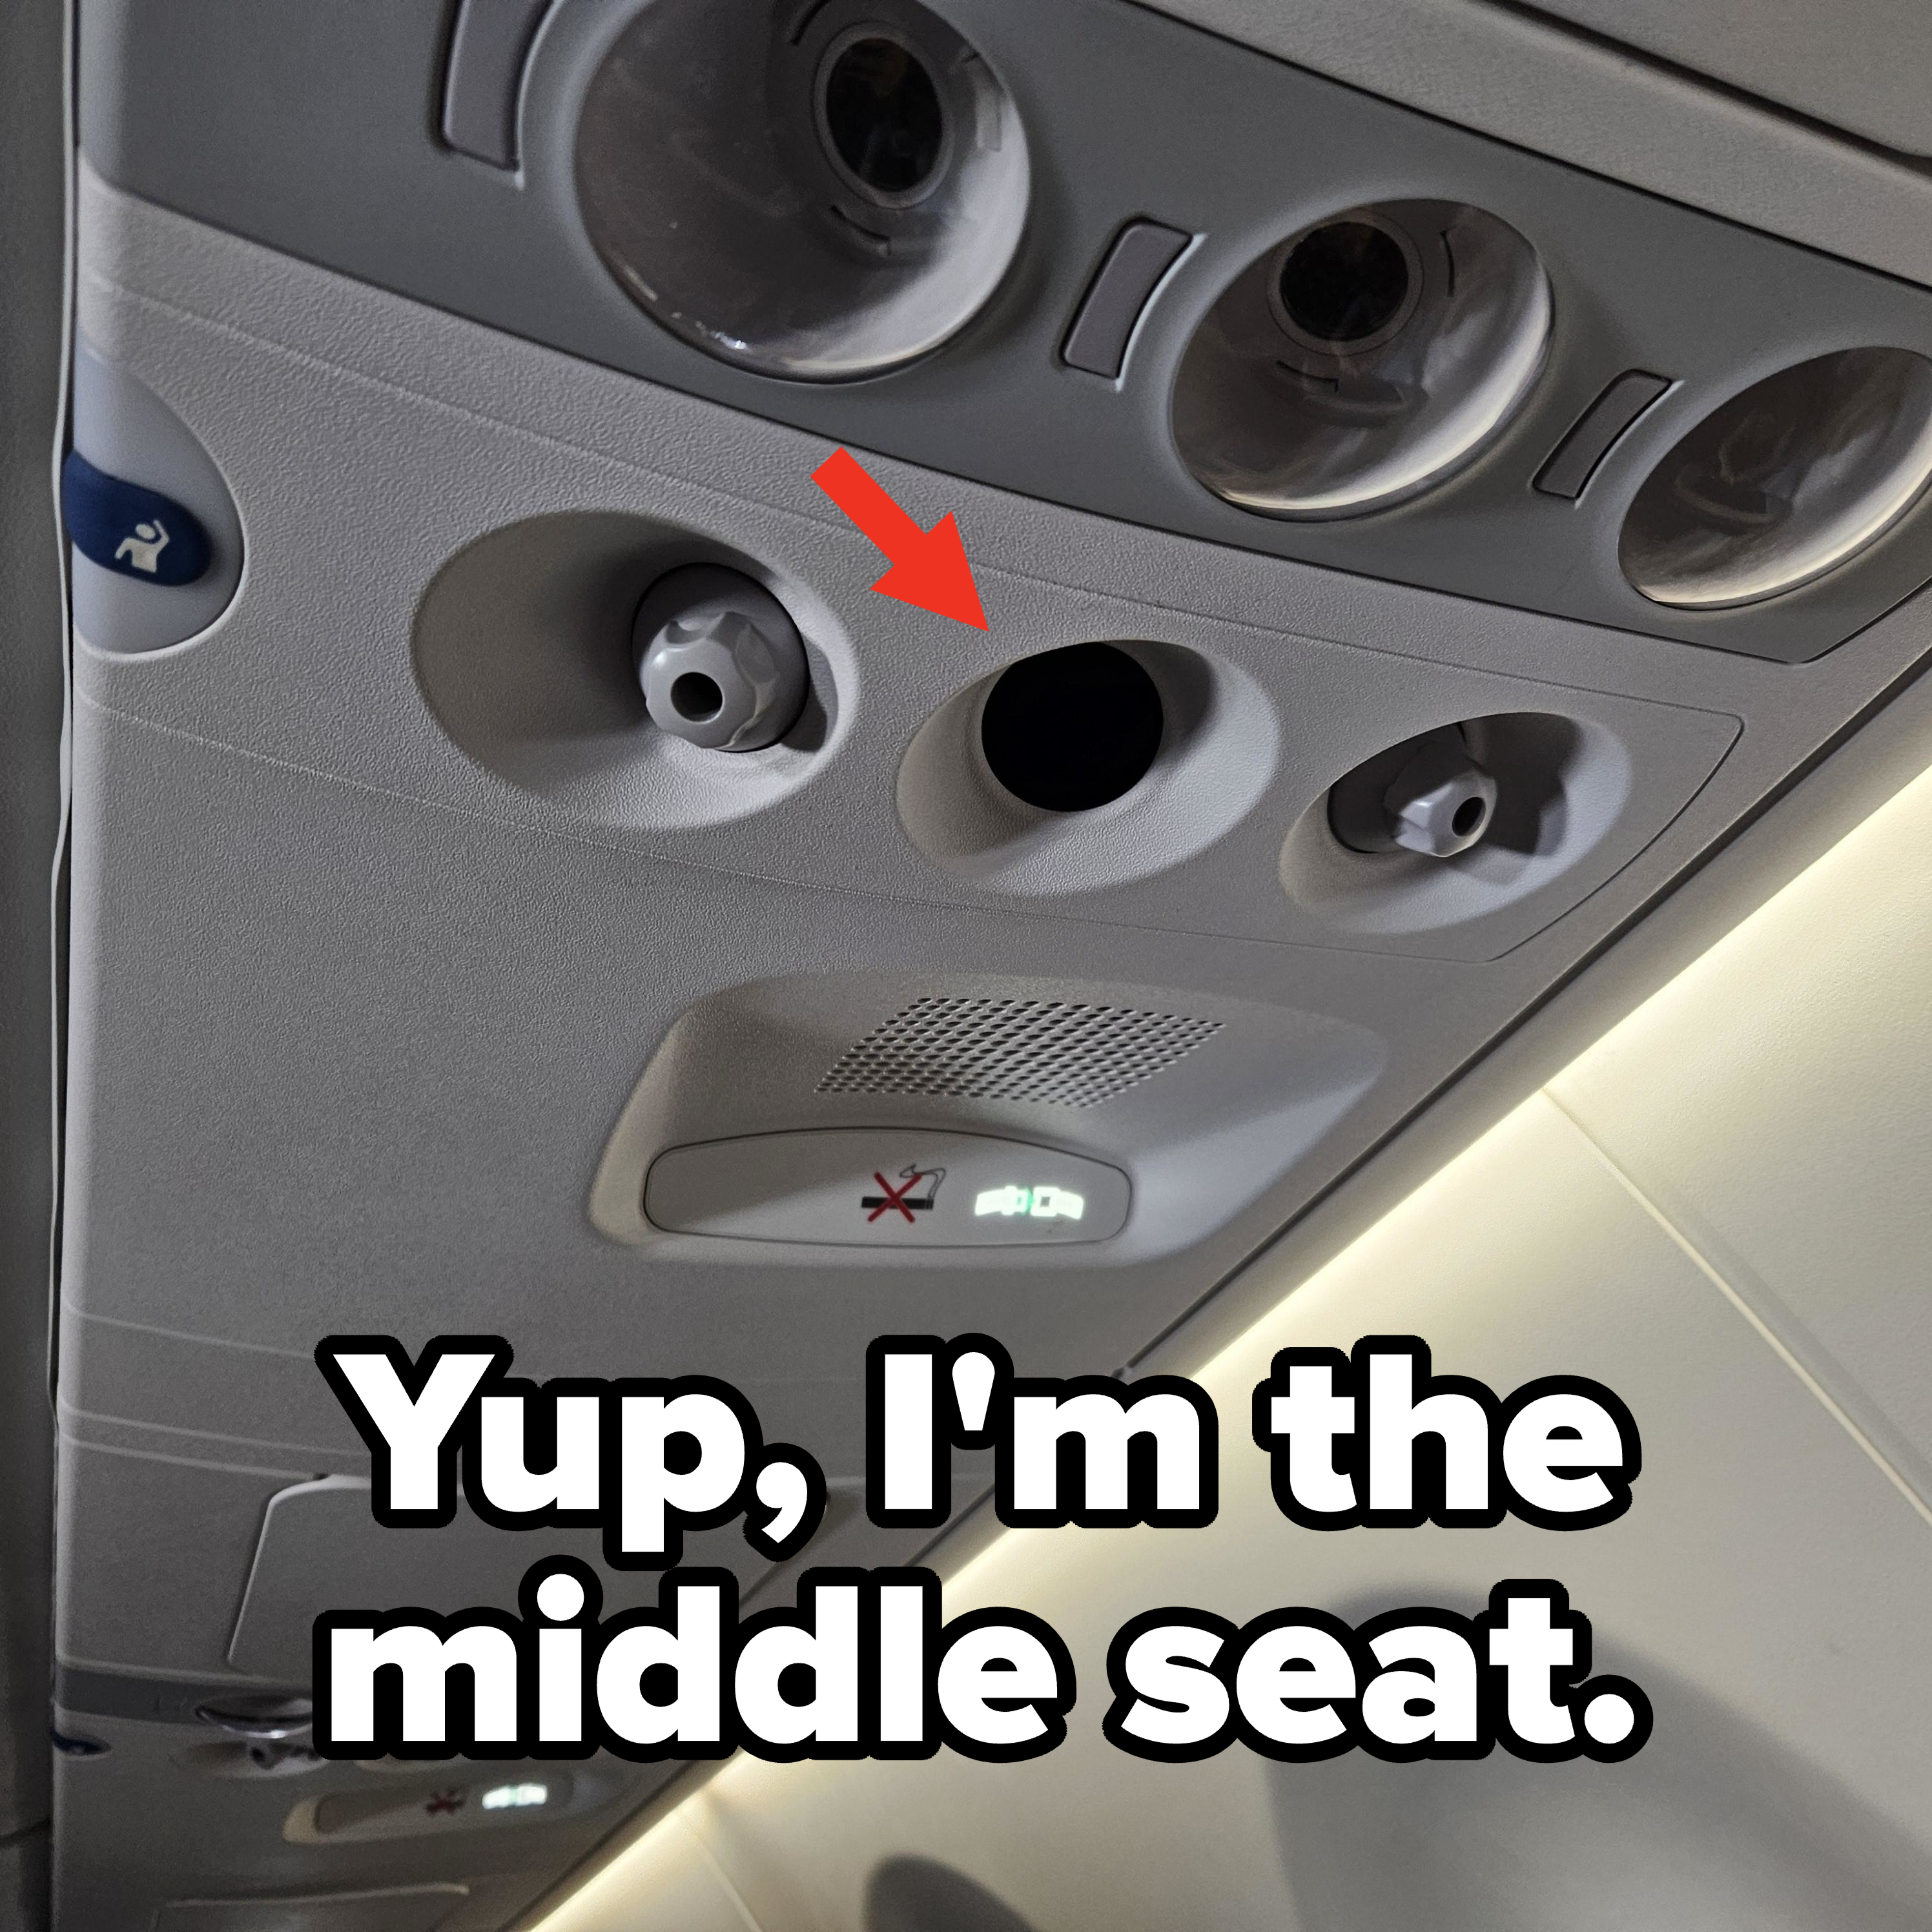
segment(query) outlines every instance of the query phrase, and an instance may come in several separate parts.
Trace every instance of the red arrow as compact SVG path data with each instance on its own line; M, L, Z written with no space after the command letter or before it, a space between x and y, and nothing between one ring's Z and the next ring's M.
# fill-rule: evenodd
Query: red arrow
M922 531L911 518L847 451L841 448L813 473L813 480L891 562L892 567L872 588L878 593L980 628L988 628L954 516L948 512L930 532Z

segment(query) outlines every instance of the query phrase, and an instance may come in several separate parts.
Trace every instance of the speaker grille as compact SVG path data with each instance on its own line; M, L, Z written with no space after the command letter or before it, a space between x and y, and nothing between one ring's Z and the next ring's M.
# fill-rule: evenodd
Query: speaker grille
M1011 1100L1078 1107L1097 1106L1142 1083L1200 1047L1220 1028L1219 1021L1088 1004L1060 1001L932 997L916 1000L846 1050L818 1083L818 1092Z

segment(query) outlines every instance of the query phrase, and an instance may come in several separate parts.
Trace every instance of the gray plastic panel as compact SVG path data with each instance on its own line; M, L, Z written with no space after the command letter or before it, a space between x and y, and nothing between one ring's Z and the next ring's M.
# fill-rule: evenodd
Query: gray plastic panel
M1069 365L1112 380L1120 375L1133 331L1156 286L1186 249L1191 237L1156 223L1136 220L1126 225L1112 242L1078 309L1061 352Z
M202 1721L196 1714L201 1706L238 1694L234 1678L159 1678L62 1665L56 1670L52 1700L62 1711L86 1717L106 1717L144 1723L200 1726ZM306 1666L290 1680L291 1686L307 1682Z
M458 326L398 304L394 322L410 380L453 379L464 412L399 394L381 367L386 322L353 345L290 312L296 336L374 362L345 382L220 324L212 334L100 292L83 305L98 334L115 334L236 426L218 454L250 508L254 580L284 614L278 645L326 625L331 674L262 681L239 672L254 626L218 626L173 676L144 680L166 720L316 769L352 744L358 769L446 803L596 837L613 850L898 900L1048 911L1084 920L1310 946L1479 960L1506 953L1596 890L1663 830L1726 754L1738 730L1725 700L1664 704L1596 688L1604 634L1531 623L1512 652L1463 651L1418 607L1393 632L1366 610L1338 636L1322 604L1334 580L1308 574L1316 600L1300 620L1281 616L1284 566L1079 520L1058 534L1036 505L1023 508L1024 557L980 556L992 629L974 631L873 596L878 554L854 532L827 542L831 511L809 482L824 446L470 330L436 347L446 367L419 366L417 326ZM1569 719L1600 746L1548 851L1444 868L1418 906L1380 862L1305 863L1326 789L1366 755L1438 724L1504 712ZM700 557L738 562L776 590L806 637L827 726L822 743L721 758L646 729L624 646L635 598L662 569ZM1164 689L1173 728L1148 782L1105 812L1062 816L986 806L970 722L980 686L1017 656L1085 637L1126 638ZM361 429L409 458L350 456L328 492L286 471L278 431L255 452L251 397L284 422L297 409L315 448ZM524 358L588 385L584 398L514 430L483 412L527 377ZM196 252L190 226L163 217L148 269L188 299L192 278L224 271ZM640 448L682 472L643 495L616 479ZM1459 634L1501 637L1496 614L1462 606ZM348 596L370 614L346 626L333 616ZM668 401L669 417L638 413L642 396ZM496 492L488 520L474 514L478 490ZM566 432L590 438L595 453L571 455Z
M1932 17L1917 0L1703 0L1688 7L1673 0L1542 0L1543 11L1886 146L1915 156L1932 153L1932 112L1924 82L1932 65Z
M466 1886L441 1884L398 1889L310 1893L252 1899L177 1900L166 1902L153 1922L154 1932L292 1932L298 1928L303 1932L436 1932L468 1895Z
M985 638L874 596L877 553L836 520L808 482L824 442L549 353L90 187L83 197L82 307L94 338L158 392L212 452L248 513L254 563L234 605L192 646L142 658L80 651L65 1394L100 1440L110 1423L210 1436L320 1445L266 1457L294 1476L360 1464L308 1360L319 1334L400 1323L408 1340L456 1327L515 1334L532 1374L603 1370L615 1335L648 1336L650 1356L740 1380L770 1426L846 1474L859 1467L858 1364L863 1339L887 1328L986 1327L1040 1370L1124 1360L1390 1127L1925 646L1916 609L1802 672L1483 606L1192 543L886 464L883 477L909 503L958 511L996 628ZM1287 1141L1230 1130L1275 1161L1187 1250L1083 1270L1076 1251L852 1269L790 1254L714 1269L669 1239L646 1251L604 1239L589 1218L592 1181L627 1097L681 1012L747 981L873 974L899 988L943 960L974 978L1167 988L1177 1011L1304 1012L1378 1045L1379 1074L1349 1106ZM520 530L589 518L622 535L631 568L650 568L652 542L749 555L811 620L838 700L826 742L793 766L734 759L724 790L662 766L636 719L574 713L608 764L502 776L458 748L426 700L418 623L438 572ZM1349 757L1340 730L1400 736L1496 690L1511 704L1612 719L1640 751L1674 743L1685 792L1746 724L1705 788L1568 912L1486 965L1412 950L1228 932L1288 902L1274 868L1285 833ZM1184 796L1150 807L1142 830L1171 855L1154 872L1097 885L1090 851L1000 888L945 872L905 836L892 775L914 729L1012 655L1098 634L1232 652L1278 713L1279 800L1201 853ZM629 605L621 571L591 601L515 614L522 631L473 627L479 688L509 671L550 688L544 654L604 650L620 682ZM803 1084L742 1089L757 1117L672 1138L797 1124L824 1066L876 1018L851 1004ZM1157 887L1179 922L1146 920Z
M732 370L670 338L632 307L596 257L574 208L573 136L578 100L632 9L567 0L546 19L525 81L521 174L488 173L441 148L427 131L441 55L440 9L417 0L368 14L334 0L101 0L82 20L82 133L88 154L111 180L244 233L580 355L832 436L1013 489L1223 542L1780 659L1805 659L1832 646L1922 582L1924 503L1844 570L1745 612L1668 612L1625 585L1614 555L1622 513L1654 461L1717 401L1776 368L1834 349L1876 341L1932 351L1932 296L1424 118L1112 0L943 0L939 10L983 52L1013 92L1040 163L1028 240L1003 290L954 343L924 363L858 385L791 384ZM1241 268L1306 222L1366 201L1416 197L1472 202L1525 234L1549 271L1557 314L1550 369L1511 428L1474 466L1419 501L1367 518L1313 526L1250 516L1203 491L1177 458L1166 429L1172 374L1197 322ZM1057 356L1091 268L1124 220L1139 214L1204 234L1142 322L1132 368L1118 389L1101 388ZM1679 385L1615 450L1580 506L1539 495L1528 486L1560 437L1613 374L1636 366L1674 370ZM1145 140L1138 103L1162 100L1162 140Z
M64 1664L92 1669L213 1678L225 1668L226 1643L263 1510L271 1496L301 1476L298 1471L217 1466L63 1444L59 1466L57 1653Z
M1634 370L1615 378L1578 419L1535 478L1535 488L1546 494L1574 500L1582 494L1600 462L1638 417L1670 388L1669 380Z
M454 149L496 166L509 169L516 164L518 106L525 59L549 0L462 0L450 40L441 122L443 139Z
M227 1655L235 1669L255 1677L303 1684L310 1682L315 1618L328 1608L422 1606L442 1614L488 1604L514 1612L519 1584L529 1566L550 1554L569 1553L596 1568L604 1616L657 1604L660 1572L614 1572L603 1567L598 1532L500 1529L483 1523L464 1509L443 1528L390 1529L374 1521L367 1481L331 1477L281 1490L268 1500ZM747 1593L770 1566L753 1552L736 1522L692 1537L685 1562L730 1569Z
M876 553L814 501L824 444L523 345L94 190L85 207L88 326L195 428L248 508L254 566L230 614L190 649L140 659L81 653L73 1119L79 1204L70 1221L69 1288L76 1388L89 1413L311 1442L324 1425L307 1355L317 1334L422 1310L424 1323L512 1328L542 1292L543 1370L595 1369L631 1326L761 1388L794 1378L830 1467L851 1470L852 1333L964 1313L1059 1352L1132 1352L1174 1301L1276 1226L1280 1198L1264 1190L1198 1254L1056 1283L991 1256L920 1270L916 1287L800 1266L773 1307L742 1268L725 1284L664 1254L646 1268L592 1232L584 1205L610 1126L668 1027L694 1001L758 976L930 970L1088 982L1096 958L1134 985L1316 1013L1388 1042L1385 1082L1300 1151L1298 1197L1472 1051L1550 970L1650 887L1634 878L1565 936L1494 974L1441 960L1442 934L1371 950L1309 919L1293 944L1276 866L1283 838L1359 742L1490 707L1587 710L1646 755L1667 746L1680 805L1749 716L1745 743L1778 771L1808 742L1818 706L1844 706L1918 644L1915 624L1793 691L1789 672L1228 553L904 471L885 473L909 502L958 507L997 629L985 638L874 597ZM753 553L844 667L833 734L799 765L743 771L700 816L638 815L654 749L638 726L583 715L610 772L583 791L508 782L457 748L426 703L411 635L439 568L531 520L592 513ZM1012 655L1085 635L1149 635L1229 653L1280 696L1279 794L1204 859L1190 832L1158 873L1101 888L1075 854L1019 892L950 877L906 838L892 793L893 765L916 725ZM623 652L623 622L604 633L531 618L527 634L470 632L508 670L542 667L522 646ZM1709 789L1704 837L1767 781L1762 763ZM1676 680L1672 706L1590 689L1592 670L1626 688ZM818 1328L811 1287L838 1283L839 1332ZM1142 821L1149 840L1176 840L1184 798ZM146 1347L172 1358L165 1378L140 1372ZM866 916L826 919L827 892Z
M56 1759L62 1843L56 1924L74 1932L151 1926L163 1899L297 1898L411 1886L460 1885L466 1893L440 1932L502 1932L553 1876L587 1854L626 1809L642 1802L669 1772L599 1759L588 1774L620 1791L599 1813L518 1824L506 1831L463 1831L455 1844L419 1839L372 1844L292 1843L283 1835L291 1813L306 1800L338 1792L364 1797L411 1788L436 1775L433 1766L408 1777L343 1765L311 1768L302 1777L255 1778L208 1774L190 1754L195 1748L177 1726L75 1716L68 1723L111 1746L98 1757ZM351 1917L354 1932L367 1932L368 1918ZM306 1916L292 1922L305 1932L316 1922ZM269 1922L274 1932L288 1932L286 1918ZM472 1782L476 1766L452 1780Z
M1628 46L1572 28L1540 12L1479 0L1147 0L1163 13L1450 122L1732 220L1921 282L1932 284L1932 181L1910 164L1659 62L1631 58Z
M526 1373L703 1370L738 1380L768 1426L848 1475L859 1466L860 1352L886 1329L987 1328L1037 1371L1108 1366L1138 1352L1621 930L1768 791L1924 658L1932 626L1913 602L1816 664L1777 666L1162 534L886 460L876 468L924 523L957 512L994 626L983 638L874 597L878 559L809 485L825 441L534 346L86 184L79 298L88 328L189 426L231 482L250 530L250 568L230 610L190 645L139 658L77 646L74 992L62 1388L75 1431L63 1484L62 1635L71 1657L142 1671L218 1674L268 1495L361 1460L307 1353L322 1332L485 1328L512 1336ZM716 1268L674 1242L623 1246L591 1219L592 1178L630 1095L684 1015L751 982L915 981L939 961L962 975L1076 986L1103 976L1197 1001L1315 1016L1377 1048L1368 1088L1287 1148L1235 1118L1226 1131L1278 1169L1190 1249L1108 1268L889 1259L861 1270L782 1253ZM1476 692L1621 728L1684 794L1646 799L1626 855L1492 956L1442 957L1435 940L1332 944L1280 927L1282 844L1355 742L1459 714ZM1148 842L1058 848L990 879L914 840L894 787L911 738L1012 656L1094 635L1214 659L1266 756L1213 764L1250 788L1172 794L1136 820ZM616 698L634 592L669 554L746 560L802 613L832 704L820 741L736 762L729 783L659 756ZM211 1869L238 1891L343 1882L343 1867L278 1840L286 1790L206 1787L182 1776L172 1727L102 1720L115 1750L61 1766L66 1911L80 1926L130 1922ZM494 1932L595 1831L507 1850L458 1924ZM771 1114L814 1103L773 1072L704 1103ZM848 1000L818 1067L870 1022ZM530 562L526 602L490 603ZM368 14L379 44L404 8ZM520 695L530 730L502 728Z

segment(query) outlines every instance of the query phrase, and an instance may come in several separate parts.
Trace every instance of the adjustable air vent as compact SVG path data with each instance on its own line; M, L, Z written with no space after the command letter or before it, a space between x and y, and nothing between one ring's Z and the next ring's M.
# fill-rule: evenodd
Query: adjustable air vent
M917 1000L847 1050L818 1084L818 1093L924 1095L968 1100L1008 1100L1081 1107L1096 1106L1144 1082L1200 1047L1220 1029L1220 1021L1073 1002L931 997Z

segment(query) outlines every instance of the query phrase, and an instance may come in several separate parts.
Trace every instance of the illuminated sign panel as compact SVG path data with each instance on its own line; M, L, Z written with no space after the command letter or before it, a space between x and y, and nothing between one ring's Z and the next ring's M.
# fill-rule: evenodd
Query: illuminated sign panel
M532 1782L500 1786L484 1792L480 1800L481 1808L486 1810L545 1806L548 1799L548 1789L544 1784Z
M1047 1184L1030 1186L1010 1184L977 1192L974 1208L976 1216L999 1216L1006 1217L1024 1216L1041 1220L1061 1219L1078 1222L1084 1216L1085 1198L1073 1190Z

